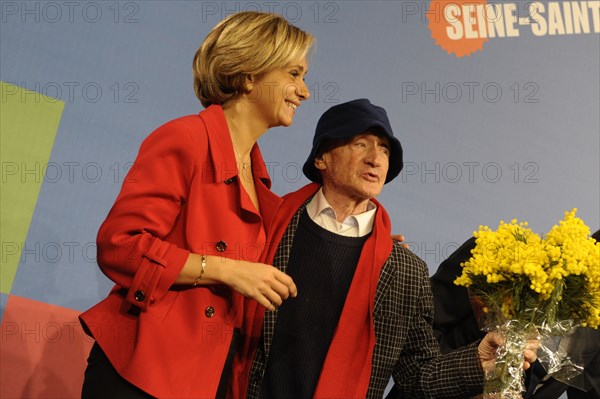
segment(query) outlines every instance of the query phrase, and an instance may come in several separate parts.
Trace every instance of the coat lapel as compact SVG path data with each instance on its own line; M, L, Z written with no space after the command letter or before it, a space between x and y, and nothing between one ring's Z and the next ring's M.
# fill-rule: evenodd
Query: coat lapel
M297 211L292 218L279 244L277 251L273 260L273 265L283 272L286 272L293 241L299 222L301 215L305 209L307 204L310 200L311 196ZM265 311L263 330L265 356L268 358L277 318L278 311L277 309L273 311Z
M377 317L383 304L383 300L387 295L394 281L393 266L388 259L382 268L376 291L373 312L374 316Z

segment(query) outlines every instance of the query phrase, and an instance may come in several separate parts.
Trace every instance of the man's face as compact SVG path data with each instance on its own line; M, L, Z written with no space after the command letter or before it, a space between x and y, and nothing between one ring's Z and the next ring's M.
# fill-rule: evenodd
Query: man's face
M356 136L346 143L336 147L324 153L319 157L315 159L315 165L321 172L325 189L351 201L360 202L376 197L381 191L385 182L389 166L390 146L387 138L377 135L369 130Z

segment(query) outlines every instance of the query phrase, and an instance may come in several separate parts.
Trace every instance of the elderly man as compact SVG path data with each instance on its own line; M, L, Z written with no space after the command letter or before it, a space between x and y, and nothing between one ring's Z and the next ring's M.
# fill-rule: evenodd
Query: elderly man
M385 110L363 98L334 106L324 113L318 123L311 153L303 168L305 175L314 182L286 196L277 214L276 225L272 226L266 260L293 278L298 290L298 297L287 299L277 310L265 312L261 336L249 376L248 398L380 398L392 375L399 390L405 398L431 397L452 398L481 393L483 383L483 367L493 365L494 351L501 338L490 333L480 344L476 343L447 355L442 355L432 331L433 301L426 264L402 245L391 240L391 223L383 206L375 199L385 184L393 180L403 168L401 143L394 136Z

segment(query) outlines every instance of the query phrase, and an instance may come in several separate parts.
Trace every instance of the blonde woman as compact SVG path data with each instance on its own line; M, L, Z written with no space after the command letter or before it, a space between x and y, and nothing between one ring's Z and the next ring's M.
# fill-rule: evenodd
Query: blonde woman
M143 141L134 165L98 235L98 262L101 269L116 284L106 299L80 316L84 329L97 340L89 356L82 398L130 398L173 397L182 398L239 397L244 388L249 358L251 321L257 305L273 309L289 297L296 295L296 286L289 277L275 268L258 262L266 240L265 230L281 200L270 189L270 179L256 141L271 127L291 125L298 107L310 95L303 79L309 69L306 58L314 40L311 35L290 24L282 17L270 13L242 12L227 17L210 32L195 55L193 66L195 91L205 109L197 115L185 116L162 125Z

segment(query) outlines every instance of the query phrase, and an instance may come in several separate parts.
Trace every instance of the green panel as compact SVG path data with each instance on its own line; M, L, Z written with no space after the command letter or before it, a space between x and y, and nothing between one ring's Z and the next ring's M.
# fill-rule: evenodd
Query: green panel
M59 124L64 107L64 102L0 81L0 155L1 163L0 218L0 279L0 292L9 294L16 272L23 247L34 211Z

